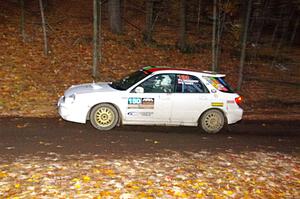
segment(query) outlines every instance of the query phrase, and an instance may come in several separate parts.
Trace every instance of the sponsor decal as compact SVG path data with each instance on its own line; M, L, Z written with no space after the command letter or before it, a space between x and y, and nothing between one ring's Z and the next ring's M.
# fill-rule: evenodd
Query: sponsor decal
M186 84L191 85L199 83L199 81L197 80L186 80L178 79L178 84L182 84L182 83Z
M224 104L221 102L213 102L212 101L211 106L218 107L223 107Z
M154 98L141 98L136 97L132 98L128 98L128 109L154 109Z
M130 116L143 116L148 117L153 115L153 112L128 112L127 114Z
M221 79L217 79L214 77L204 77L212 86L221 91L228 91L228 89L222 84Z
M178 75L178 77L177 75L178 79L183 80L190 80L190 76L188 75Z
M235 101L233 100L228 100L227 103L235 103Z

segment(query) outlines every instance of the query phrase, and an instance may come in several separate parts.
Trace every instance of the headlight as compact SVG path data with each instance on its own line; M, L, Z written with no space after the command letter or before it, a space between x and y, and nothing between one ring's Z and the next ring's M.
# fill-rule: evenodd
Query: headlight
M77 95L73 94L67 97L65 97L65 103L73 103L75 100L76 96Z

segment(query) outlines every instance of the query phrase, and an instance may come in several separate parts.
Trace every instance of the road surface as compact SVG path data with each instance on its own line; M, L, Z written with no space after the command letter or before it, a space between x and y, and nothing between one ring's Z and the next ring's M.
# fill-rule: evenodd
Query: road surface
M69 122L56 118L0 118L0 155L20 156L31 154L36 154L48 152L53 152L64 155L81 154L88 154L109 155L122 156L128 154L152 154L166 150L171 150L181 152L189 151L194 152L205 150L210 151L222 151L231 150L237 152L262 150L267 151L289 153L300 153L300 124L296 121L272 121L268 122L258 121L244 121L230 127L229 131L223 132L213 135L202 133L198 128L190 127L170 127L136 126L129 126L119 127L113 130L106 132L101 132L93 128L89 123L85 124L80 124Z

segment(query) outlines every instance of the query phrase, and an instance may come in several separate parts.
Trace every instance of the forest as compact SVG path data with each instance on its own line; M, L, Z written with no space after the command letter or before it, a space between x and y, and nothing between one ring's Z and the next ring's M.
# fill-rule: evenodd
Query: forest
M179 67L201 71L208 70L226 74L228 82L243 96L244 102L245 117L249 119L299 119L300 109L300 64L299 38L300 0L194 0L95 0L91 1L69 0L0 0L0 116L57 117L56 104L58 97L62 95L64 90L73 84L95 81L112 81L144 66L150 65Z

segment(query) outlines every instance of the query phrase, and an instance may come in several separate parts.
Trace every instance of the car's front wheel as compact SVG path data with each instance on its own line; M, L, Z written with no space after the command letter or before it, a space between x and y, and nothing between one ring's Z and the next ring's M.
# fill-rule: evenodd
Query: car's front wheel
M223 128L225 123L225 119L223 114L221 111L214 109L210 109L212 110L209 110L204 113L203 114L200 119L200 123L201 127L205 132L210 133L217 133Z
M112 129L117 125L119 116L118 113L118 112L115 107L109 104L99 104L92 108L90 115L90 121L93 126L97 129L102 130L110 130Z

